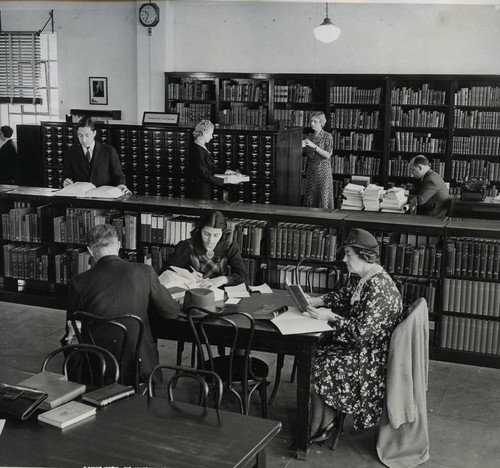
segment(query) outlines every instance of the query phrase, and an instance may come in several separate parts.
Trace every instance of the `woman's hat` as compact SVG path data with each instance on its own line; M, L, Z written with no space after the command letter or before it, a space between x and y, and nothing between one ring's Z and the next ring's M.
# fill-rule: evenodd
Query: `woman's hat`
M184 297L183 310L185 311L189 306L193 306L202 308L211 312L216 312L217 310L215 303L215 298L214 293L211 289L207 288L195 288L187 290Z
M374 252L378 254L379 252L379 246L376 239L372 234L365 230L357 228L352 228L349 232L347 236L340 246L339 251L343 249L348 246L355 247L366 250Z

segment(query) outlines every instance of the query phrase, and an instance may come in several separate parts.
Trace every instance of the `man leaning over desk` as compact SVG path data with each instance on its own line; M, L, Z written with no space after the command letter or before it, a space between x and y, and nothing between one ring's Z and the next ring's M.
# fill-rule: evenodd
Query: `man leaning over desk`
M131 193L125 184L125 179L117 152L112 146L95 141L96 132L94 122L89 118L82 118L78 124L77 133L79 143L68 150L64 155L63 170L62 175L64 188L76 182L91 182L97 187L105 185L116 186L119 188L127 195Z

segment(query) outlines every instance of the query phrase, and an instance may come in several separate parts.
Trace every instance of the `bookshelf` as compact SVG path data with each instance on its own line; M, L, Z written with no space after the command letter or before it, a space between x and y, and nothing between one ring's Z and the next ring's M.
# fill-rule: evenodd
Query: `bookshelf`
M374 233L381 243L382 262L391 273L401 291L406 305L418 297L426 297L430 307L430 320L435 325L431 341L431 354L434 358L500 368L500 350L498 346L500 271L498 250L500 243L500 221L452 219L441 220L424 216L366 212L325 212L319 209L307 209L283 205L240 203L229 204L215 201L201 203L187 199L136 195L117 200L84 199L53 197L51 188L7 187L0 191L0 204L2 208L2 281L1 300L64 308L67 294L67 279L79 268L89 266L84 257L81 236L93 218L100 216L120 224L125 248L121 253L130 260L151 263L158 272L177 241L188 235L191 221L206 210L220 210L229 219L234 239L240 244L254 283L268 282L272 287L279 287L286 277L290 277L302 257L311 256L320 269L313 281L318 292L328 289L330 275L329 264L335 249L351 227L360 227ZM459 322L454 322L456 317L477 320L474 333L485 333L486 344L470 350L458 349L458 340L448 342L449 324L457 329ZM458 240L470 242L466 259L472 258L472 267L451 272L449 265L452 245L456 248ZM6 262L13 250L29 253L23 260L23 277L12 272L12 263ZM12 211L18 208L30 208L25 215L17 217L17 231L25 239L11 240L7 219L16 219ZM29 259L31 250L42 271L47 271L44 279L30 278ZM459 283L462 287L460 291L461 308L450 307L450 292L452 281L456 290ZM484 273L475 274L474 262L478 251L480 258L486 258ZM301 242L309 232L316 233L315 250L311 236L311 254ZM55 227L62 216L66 224L66 238L59 238L61 226ZM279 256L273 236L281 229L281 247ZM41 229L37 231L31 230L37 213ZM41 237L26 237L27 225L30 233L39 232ZM395 250L393 268L390 259L390 248ZM482 294L473 294L473 283ZM474 296L476 305L475 313L472 307ZM135 220L126 222L127 215ZM284 232L287 244L283 247ZM66 268L66 277L60 273ZM59 274L55 269L59 261ZM71 230L73 238L67 237Z

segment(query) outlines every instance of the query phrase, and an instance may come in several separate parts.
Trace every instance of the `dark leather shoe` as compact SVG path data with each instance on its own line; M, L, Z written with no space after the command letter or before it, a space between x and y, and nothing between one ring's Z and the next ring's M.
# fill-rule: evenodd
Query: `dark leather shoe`
M311 443L316 443L323 442L327 440L331 437L337 426L337 419L335 419L325 427L317 429L319 430L311 437Z

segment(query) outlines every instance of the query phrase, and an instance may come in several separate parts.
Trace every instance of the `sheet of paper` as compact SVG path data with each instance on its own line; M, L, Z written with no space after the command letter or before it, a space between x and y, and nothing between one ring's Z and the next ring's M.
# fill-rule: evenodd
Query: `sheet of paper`
M333 330L327 322L318 320L300 312L297 307L289 307L288 311L281 314L271 320L278 328L283 335L311 333Z
M234 305L238 304L241 300L240 298L232 297L230 297L225 303L225 304Z
M229 298L235 298L233 297L239 298L248 297L250 296L244 283L241 284L236 286L229 286L225 287L225 290Z
M0 435L1 435L6 421L5 419L0 419Z
M264 284L257 286L249 286L250 291L253 292L258 292L262 294L272 294L273 292L271 288L265 283Z

